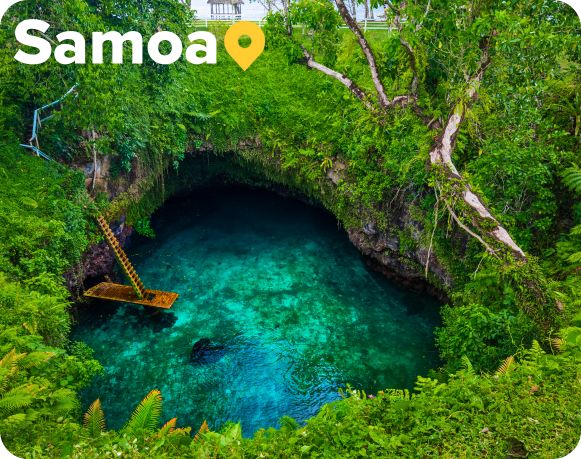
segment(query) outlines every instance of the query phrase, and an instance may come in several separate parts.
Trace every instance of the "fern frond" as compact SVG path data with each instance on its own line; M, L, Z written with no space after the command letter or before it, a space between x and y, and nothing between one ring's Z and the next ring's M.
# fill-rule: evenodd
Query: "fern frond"
M581 251L578 251L573 253L567 258L567 262L571 263L572 264L577 264L581 262Z
M461 358L461 365L462 369L466 371L467 373L471 375L475 375L475 372L472 364L468 357L464 354Z
M568 188L577 193L581 195L581 169L577 166L572 166L572 167L565 169L562 176L563 178L563 182Z
M0 368L0 394L2 394L7 390L8 386L8 379L13 374L6 369L4 369Z
M16 374L19 370L18 363L26 354L18 354L15 349L13 349L5 355L0 361L0 392L7 390L8 384L8 380Z
M60 413L65 414L71 412L79 407L79 403L75 393L73 390L62 388L54 391L50 394L50 398L53 404L53 409Z
M5 421L6 423L11 425L13 426L24 422L27 421L27 415L24 413L17 413L6 418Z
M169 435L172 436L179 436L177 435L189 436L191 432L191 427L188 427L184 428L177 428L172 431Z
M561 338L555 337L550 340L551 346L556 352L561 352L561 348L563 344L563 339Z
M537 358L545 354L545 352L542 348L540 344L537 340L533 340L530 351L532 355L536 358Z
M15 373L18 369L17 367L19 363L27 354L23 353L17 353L15 348L13 349L6 354L4 356L0 361L0 369L6 369L11 373Z
M196 442L200 440L202 435L205 433L210 431L209 427L206 421L207 420L204 420L199 430L194 437L194 442Z
M31 324L29 324L25 322L25 323L22 324L23 328L31 335L37 335L38 333L38 328L36 324L35 323Z
M23 408L25 408L31 405L37 393L40 392L40 386L33 384L26 384L12 389L4 394L0 399L0 413L5 416Z
M0 358L0 367L12 366L15 364L24 357L27 355L23 353L22 354L16 353L16 349L13 349L7 353L1 360Z
M159 390L152 390L140 403L136 408L125 426L123 427L122 431L127 432L145 431L150 432L154 431L158 423L162 407L162 398Z
M172 418L162 426L158 433L159 436L161 437L173 432L175 429L177 418Z
M54 352L32 352L26 355L25 355L20 364L20 367L24 369L29 369L34 368L44 363L52 358L56 355Z
M410 398L410 394L408 389L397 389L389 388L382 391L381 391L384 396L392 400L409 400Z
M87 430L90 436L94 438L99 436L106 428L105 417L101 404L100 399L97 399L91 404L86 412L83 417L83 425Z
M514 356L508 356L503 362L497 370L495 374L498 376L506 374L514 362Z

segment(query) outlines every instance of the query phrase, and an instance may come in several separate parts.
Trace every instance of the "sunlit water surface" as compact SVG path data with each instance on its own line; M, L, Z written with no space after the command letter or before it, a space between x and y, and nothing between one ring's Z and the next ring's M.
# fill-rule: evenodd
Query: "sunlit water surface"
M432 331L438 320L438 305L434 300L402 289L370 270L331 216L306 204L266 192L239 188L205 190L167 204L152 220L158 237L135 244L129 254L147 287L179 292L181 297L171 311L154 311L138 306L97 302L81 311L72 338L89 344L106 369L82 395L84 406L100 397L110 428L120 428L139 401L153 388L161 389L164 401L163 421L177 415L180 425L199 425L205 418L213 429L218 429L227 421L241 421L245 435L252 435L258 428L276 426L284 415L303 421L316 414L323 404L339 399L338 389L348 383L369 393L388 387L411 388L416 377L438 364ZM189 361L192 344L207 337L215 348L196 362Z

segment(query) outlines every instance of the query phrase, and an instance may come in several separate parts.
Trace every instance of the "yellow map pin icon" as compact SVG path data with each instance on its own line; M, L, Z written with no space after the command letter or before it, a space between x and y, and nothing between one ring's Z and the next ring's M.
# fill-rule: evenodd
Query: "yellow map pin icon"
M226 33L224 40L225 46L227 51L245 72L262 53L265 47L265 36L262 30L256 23L244 21L240 21L230 27ZM245 48L239 45L239 39L243 36L248 36L251 40L250 46Z

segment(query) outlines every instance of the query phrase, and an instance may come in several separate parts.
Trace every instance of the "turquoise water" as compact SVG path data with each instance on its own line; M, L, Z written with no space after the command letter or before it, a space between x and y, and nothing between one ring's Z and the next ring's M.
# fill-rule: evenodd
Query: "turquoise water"
M402 289L365 267L365 263L332 217L320 209L264 191L236 187L201 191L169 203L152 219L158 238L136 243L128 253L147 287L170 290L182 295L171 311L157 311L138 306L96 302L82 310L72 338L89 344L107 371L82 394L84 407L99 396L111 428L120 428L139 401L153 388L161 389L164 400L163 421L177 415L179 424L197 426L206 418L211 428L218 429L227 421L241 421L244 435L252 435L258 428L275 426L285 414L302 422L315 414L323 404L339 399L338 389L348 383L369 393L388 387L411 388L417 375L424 374L438 364L432 329L438 324L438 305L434 300ZM214 347L194 361L189 360L192 345L206 337Z

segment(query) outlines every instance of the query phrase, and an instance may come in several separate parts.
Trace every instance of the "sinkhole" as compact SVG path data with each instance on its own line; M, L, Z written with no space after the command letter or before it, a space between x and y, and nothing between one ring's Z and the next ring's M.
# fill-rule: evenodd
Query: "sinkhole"
M106 371L81 393L84 408L100 397L109 428L120 428L141 399L152 389L160 389L163 397L163 421L178 416L178 425L199 426L205 419L215 431L228 421L241 422L246 437L261 428L278 427L280 418L287 415L301 422L315 415L324 404L340 399L339 389L348 384L372 394L384 388L412 388L417 375L424 375L439 364L432 331L439 323L439 305L433 298L404 289L371 270L331 215L316 207L263 190L233 186L198 190L167 202L151 219L157 235L155 239L136 238L128 253L146 286L180 293L180 298L170 311L148 309L141 306L94 302L81 308L71 338L89 344Z

